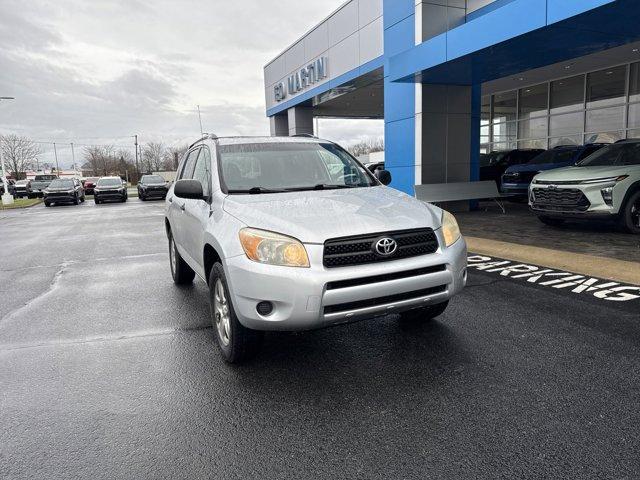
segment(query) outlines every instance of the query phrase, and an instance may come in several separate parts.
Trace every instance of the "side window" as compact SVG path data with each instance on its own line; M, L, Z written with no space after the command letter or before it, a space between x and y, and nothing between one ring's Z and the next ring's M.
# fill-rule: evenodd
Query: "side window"
M211 158L209 150L207 147L203 147L196 163L192 178L201 182L204 196L207 197L211 195Z
M178 179L189 179L193 178L193 173L200 148L190 151L186 158Z

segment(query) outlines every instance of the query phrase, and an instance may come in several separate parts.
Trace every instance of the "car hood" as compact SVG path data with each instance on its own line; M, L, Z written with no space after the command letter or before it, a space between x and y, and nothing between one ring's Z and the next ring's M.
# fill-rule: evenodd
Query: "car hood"
M509 167L506 171L506 173L512 173L519 172L517 173L528 172L538 172L556 169L558 168L565 167L571 164L571 162L567 162L563 163L555 163L533 164L526 164L516 165Z
M305 243L324 243L327 239L339 237L427 227L438 229L441 225L441 209L418 200L392 188L378 187L337 190L313 191L250 195L230 195L225 199L224 210L250 227L272 231L294 237Z
M621 166L617 167L607 166L581 167L571 166L564 168L556 169L552 171L542 173L536 176L536 180L553 181L581 181L601 178L612 177L629 174L630 171L637 169L637 167L629 166Z

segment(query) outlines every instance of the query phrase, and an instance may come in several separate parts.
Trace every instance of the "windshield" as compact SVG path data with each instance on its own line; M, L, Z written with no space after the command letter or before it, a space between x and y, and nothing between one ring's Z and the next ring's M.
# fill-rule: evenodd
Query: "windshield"
M116 186L121 187L122 185L122 180L119 178L102 178L98 180L97 186L102 187L109 187Z
M546 151L536 156L527 163L531 164L546 164L563 163L567 163L571 162L578 150L577 148L564 148L560 149L554 149Z
M55 179L50 183L49 187L52 188L73 188L74 186L73 180L67 179Z
M52 180L56 178L55 175L36 175L35 178L36 181L47 181Z
M85 182L94 183L98 181L100 179L97 177L90 177L85 179Z
M314 189L368 187L376 184L364 167L359 164L345 151L336 145L328 143L258 143L254 144L221 145L219 151L222 177L229 193L246 193L253 189L252 193L275 191L310 190Z
M165 183L165 179L161 176L157 175L146 175L141 178L141 183Z
M624 143L615 144L602 148L585 159L578 164L580 167L603 166L617 166L640 165L640 142Z
M17 186L21 186L28 185L26 184L30 181L26 180L19 180L21 181L17 181L16 184Z

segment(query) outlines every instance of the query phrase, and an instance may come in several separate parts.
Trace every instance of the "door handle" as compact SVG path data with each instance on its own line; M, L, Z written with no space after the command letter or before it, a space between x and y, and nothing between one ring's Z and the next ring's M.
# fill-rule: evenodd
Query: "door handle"
M173 197L169 197L168 201L171 203L173 202Z
M182 204L180 207L181 211L185 211L185 204Z

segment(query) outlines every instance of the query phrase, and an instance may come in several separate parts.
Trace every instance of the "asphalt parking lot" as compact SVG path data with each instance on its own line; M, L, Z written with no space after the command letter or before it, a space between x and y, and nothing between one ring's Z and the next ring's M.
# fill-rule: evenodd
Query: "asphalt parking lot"
M639 409L640 379L640 301L617 302L538 285L485 270L470 268L470 284L437 322L421 325L401 325L394 316L308 333L268 335L261 355L245 367L227 367L218 356L209 322L207 286L199 280L190 288L176 288L171 281L163 225L163 202L142 202L131 198L127 204L83 205L46 209L42 206L0 214L0 479L64 478L386 478L636 478L640 469Z

